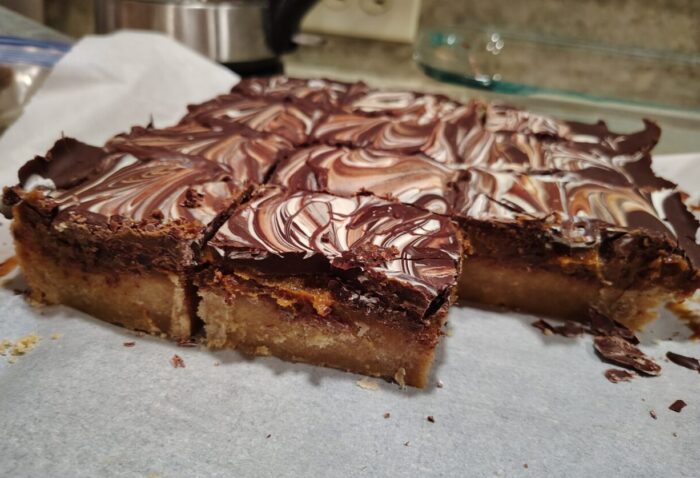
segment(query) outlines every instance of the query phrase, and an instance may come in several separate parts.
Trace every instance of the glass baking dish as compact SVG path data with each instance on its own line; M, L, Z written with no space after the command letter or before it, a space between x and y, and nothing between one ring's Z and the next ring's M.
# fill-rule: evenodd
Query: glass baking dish
M578 42L525 33L500 30L495 28L465 25L455 28L422 31L415 44L414 58L421 69L432 78L445 82L455 83L492 92L532 97L556 96L560 100L576 102L603 102L673 111L685 117L700 118L700 55Z

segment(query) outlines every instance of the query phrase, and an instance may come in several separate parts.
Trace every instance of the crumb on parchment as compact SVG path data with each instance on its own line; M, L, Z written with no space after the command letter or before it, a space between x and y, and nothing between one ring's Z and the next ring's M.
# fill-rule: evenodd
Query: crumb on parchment
M406 387L405 377L406 375L406 370L402 367L395 372L394 379L396 382L402 389Z
M65 335L62 333L54 332L51 336L51 340L59 340Z
M356 382L356 385L364 390L375 391L379 389L379 383L375 380L368 377L363 377Z
M184 361L179 355L175 354L170 360L171 365L175 368L185 368L185 363Z
M41 339L42 338L35 333L31 333L14 341L7 339L0 340L0 355L10 355L8 362L12 364L16 362L16 357L25 355L33 350Z

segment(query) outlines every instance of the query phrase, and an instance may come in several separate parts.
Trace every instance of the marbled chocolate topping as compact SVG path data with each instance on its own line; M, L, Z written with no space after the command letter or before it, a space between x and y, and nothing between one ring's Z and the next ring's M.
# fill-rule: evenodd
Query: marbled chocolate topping
M603 121L590 124L572 121L565 121L500 104L493 103L488 106L485 117L485 129L492 132L513 133L548 137L578 143L588 143L597 145L618 153L649 152L657 143L660 137L660 128L653 122L644 119L644 129L633 134L622 134L611 132Z
M234 181L232 172L222 165L204 159L162 152L157 155L139 159L129 154L118 154L118 159L112 168L100 177L85 182L73 188L52 193L51 197L58 207L59 217L79 216L91 222L107 222L115 216L137 222L154 218L163 222L180 221L205 226L219 214L227 210L233 201L241 192L241 185Z
M468 133L460 131L456 125L438 121L422 123L381 116L369 117L359 114L332 114L322 119L312 133L312 138L321 143L332 145L346 145L358 148L369 148L390 151L402 154L423 154L438 162L449 164L460 163L460 140Z
M280 185L292 190L299 190L327 192L337 195L352 196L360 192L368 192L387 199L394 199L405 204L411 204L436 213L446 214L451 211L454 198L452 185L466 172L431 160L421 155L409 155L377 150L327 146L320 145L300 150L280 163L271 178L269 183Z
M303 100L293 101L286 99L277 100L273 98L251 98L236 93L226 94L204 103L189 107L189 113L183 118L182 123L195 122L208 127L221 126L232 124L240 124L260 132L273 133L284 137L295 144L302 144L307 141L309 135L318 119L324 112L311 103Z
M106 224L115 217L136 222L153 219L165 223L172 221L186 222L206 226L215 217L226 210L244 188L236 181L230 168L206 159L164 150L143 151L137 155L94 147L69 138L65 138L58 141L45 158L36 158L26 165L20 175L22 189L31 189L32 183L40 186L45 194L41 205L56 211L58 221L71 217L77 220Z
M682 204L679 194L671 190L642 191L633 187L612 185L598 180L596 176L587 175L586 171L545 174L526 174L470 168L468 181L460 185L456 209L460 216L476 220L512 222L534 220L540 221L550 230L555 232L571 246L590 246L601 242L601 234L635 230L662 237L684 249L693 263L698 265L698 247L693 239L698 224Z
M397 248L401 257L363 270L410 283L428 295L444 286L456 256L457 241L444 217L425 212L448 213L462 219L485 223L534 224L548 247L552 240L569 247L600 247L608 237L620 238L631 232L646 239L662 240L685 253L694 274L700 264L700 248L694 240L698 224L682 202L674 184L654 176L649 152L659 139L659 127L647 121L643 130L628 135L611 132L603 122L587 124L554 119L502 105L461 104L439 95L373 90L363 83L348 84L330 81L274 77L245 79L230 93L193 107L178 126L163 129L137 128L110 141L106 150L63 138L45 157L32 160L20 170L20 187L9 191L7 205L21 199L21 188L57 189L46 198L60 203L61 213L78 212L98 218L120 215L137 220L151 215L207 223L215 212L225 210L241 181L264 182L273 170L273 182L291 190L287 195L275 188L267 189L220 230L218 248L232 258L298 254L319 257L339 270L368 257L366 247L389 247L394 240L411 245ZM374 218L354 227L360 216ZM393 200L372 199L371 194Z
M277 273L307 274L318 272L318 263L324 264L337 273L351 269L359 272L358 282L381 280L400 283L414 291L414 299L425 308L437 297L444 294L456 281L461 247L450 219L406 205L391 203L372 196L339 197L324 193L302 192L286 192L280 188L268 187L234 213L208 243L220 254L231 261L264 260L279 258L303 258L299 267L291 271L278 269ZM392 251L392 257L379 264L357 260L374 249Z
M137 127L133 128L130 133L117 136L109 141L107 148L120 151L145 152L155 149L174 151L185 154L199 156L224 164L231 168L237 180L243 182L249 180L255 182L262 182L280 154L293 149L292 143L281 136L259 132L237 125L227 125L208 128L196 123L184 123L173 127L161 129Z
M324 79L303 79L280 76L252 78L242 79L230 92L254 98L263 97L279 100L290 99L298 99L303 100L321 109L326 109L338 107L347 94L351 84L347 83Z
M639 150L626 153L616 152L598 143L575 142L566 140L554 140L530 134L518 133L496 133L482 129L474 138L466 151L463 161L464 165L500 171L527 172L586 171L589 176L595 174L600 181L618 185L627 185L653 189L674 188L675 184L656 176L651 169L651 158L648 152Z
M419 124L424 124L440 120L446 122L462 122L470 126L479 121L478 112L481 108L480 103L472 102L464 105L451 100L445 96L417 93L405 91L372 90L361 84L359 87L351 87L343 104L343 109L350 113L362 113L372 115L389 115L405 121L413 121Z

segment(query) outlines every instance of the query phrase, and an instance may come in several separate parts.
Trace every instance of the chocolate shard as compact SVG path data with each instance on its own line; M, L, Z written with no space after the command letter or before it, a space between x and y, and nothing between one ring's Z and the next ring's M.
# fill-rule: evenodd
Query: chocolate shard
M661 372L661 367L636 347L619 336L596 336L594 339L594 347L598 354L606 361L627 368L635 370L642 374L652 376L658 376Z
M700 362L697 358L686 356L669 351L666 356L670 361L680 366L693 370L700 372Z
M549 335L556 334L565 337L575 337L583 334L585 330L583 326L573 321L566 321L561 325L552 325L544 320L541 319L530 324L541 331L545 335Z
M605 336L614 336L619 337L630 343L636 345L640 343L634 332L600 312L594 308L589 308L589 332L594 335Z
M607 369L604 374L607 380L609 380L611 383L628 382L637 376L635 372L619 369Z
M570 321L565 321L564 324L554 327L554 332L559 335L566 337L574 337L582 335L584 331L584 327L576 322Z
M546 321L542 319L536 321L531 323L531 325L539 330L545 335L552 335L554 332L552 325L550 324Z
M669 407L669 409L679 414L682 410L684 408L688 405L686 402L682 400L675 400Z

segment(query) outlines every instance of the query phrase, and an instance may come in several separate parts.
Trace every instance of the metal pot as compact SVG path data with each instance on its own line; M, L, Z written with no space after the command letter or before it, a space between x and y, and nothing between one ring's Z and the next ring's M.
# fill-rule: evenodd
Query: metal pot
M97 33L105 33L124 28L150 30L163 32L210 58L226 65L242 74L252 74L271 73L281 71L278 55L292 48L291 37L296 31L303 16L316 0L95 0L95 24Z

